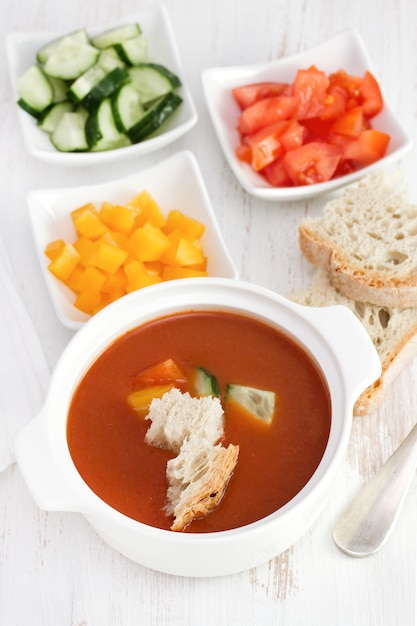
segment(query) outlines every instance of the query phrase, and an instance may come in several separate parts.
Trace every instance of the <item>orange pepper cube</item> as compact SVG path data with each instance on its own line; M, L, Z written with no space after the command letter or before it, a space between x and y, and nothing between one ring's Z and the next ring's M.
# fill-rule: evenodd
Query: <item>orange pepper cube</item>
M95 311L99 309L101 305L101 297L100 292L85 291L79 293L74 303L74 307L87 314L93 315Z
M92 256L91 263L94 267L101 269L111 274L115 273L127 258L129 252L102 240L97 243L95 254Z
M137 258L142 261L155 261L159 259L164 252L171 246L169 238L162 232L160 228L147 224L142 227L137 228L129 238L129 246Z
M116 205L113 209L110 226L112 230L122 233L129 234L132 230L135 223L135 215L134 210L126 206Z
M167 220L166 231L172 232L179 229L181 232L190 236L198 240L203 235L205 228L204 224L192 218L185 216L179 209L174 209L169 212Z
M123 268L127 281L131 285L137 283L139 279L147 274L147 270L142 262L136 259L125 264Z
M112 203L105 201L101 204L101 206L99 211L99 215L101 220L107 227L111 228L111 224L114 207Z
M63 249L65 245L65 244L64 240L60 239L48 243L44 251L45 254L51 261L55 259L60 253Z
M135 208L137 215L137 224L141 225L146 221L157 227L162 227L166 224L166 220L159 206L148 191L144 190L132 199L127 205Z
M96 293L100 292L106 280L106 275L98 269L94 267L87 267L80 278L79 285L79 293L83 292Z
M80 292L81 284L81 279L84 273L85 269L83 265L79 263L74 269L71 273L69 277L64 281L63 281L70 289L76 293Z
M186 278L201 277L205 277L208 275L206 271L191 268L176 266L166 265L162 273L162 280L166 281Z
M86 267L90 265L92 257L95 251L95 246L94 242L90 239L84 236L80 236L74 243L74 247L80 255L80 263Z
M198 265L203 263L204 259L202 251L199 245L193 240L184 235L179 231L175 231L168 236L171 243L171 246L161 258L162 261L170 265L177 265L181 266Z
M49 264L48 268L58 279L65 281L70 275L80 261L80 256L79 254L72 244L66 243L56 258Z
M97 210L91 205L87 205L71 213L74 226L79 234L94 240L99 238L107 232L108 228L101 220Z
M112 274L108 274L104 283L101 290L105 294L112 294L116 292L120 295L124 295L127 283L127 278L124 269L121 267Z

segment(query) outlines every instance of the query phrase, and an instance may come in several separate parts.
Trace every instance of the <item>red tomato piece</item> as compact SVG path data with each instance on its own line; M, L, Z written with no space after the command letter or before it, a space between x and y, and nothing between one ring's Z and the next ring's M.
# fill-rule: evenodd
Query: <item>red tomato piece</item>
M361 89L362 78L347 73L343 70L338 70L338 71L330 75L329 80L333 90L336 86L344 92L346 97L346 109L357 107L362 104Z
M327 92L324 102L324 107L323 111L320 115L320 119L325 120L332 120L337 118L346 111L347 95L345 91L337 84L330 83Z
M301 120L319 116L324 112L326 95L329 84L329 80L324 72L317 70L314 66L306 70L298 70L293 85L293 95L297 98L298 102L296 109L293 116L296 119Z
M291 95L291 87L288 83L270 82L259 82L241 86L232 89L232 93L239 106L242 110L250 106L256 102L265 98L281 95Z
M252 153L252 157L251 164L257 172L262 169L267 165L281 156L284 152L298 147L302 144L304 135L304 128L295 120L293 121L280 121L265 127L255 133L245 136L244 141L251 147Z
M361 85L361 92L363 103L363 109L365 117L371 118L378 114L383 109L383 99L379 84L371 72L366 71L363 77Z
M246 144L242 143L236 147L235 152L236 155L238 159L244 162L246 162L250 164L252 159L252 150L250 146Z
M363 111L362 107L356 107L347 111L341 115L335 120L330 129L330 132L345 135L345 136L357 138L363 129Z
M279 121L288 119L291 115L297 103L296 98L289 96L278 96L263 99L246 108L242 113L239 123L239 129L242 134L250 134L259 130L264 127Z
M289 177L295 185L306 185L319 183L327 181L331 179L341 159L341 150L338 146L332 145L322 142L310 142L285 154L283 158L283 163Z
M282 157L267 165L262 171L262 173L270 184L275 187L287 187L293 185L292 181L288 175L283 163L283 159Z
M317 139L325 140L327 141L329 136L331 127L333 123L333 119L311 118L311 119L302 120L302 124L306 131L306 141L313 141Z
M363 165L368 165L378 160L384 156L390 140L390 136L388 134L376 129L363 130L357 139L346 143L343 148L343 158L354 161Z
M281 144L281 136L289 123L285 121L281 121L263 128L255 133L246 136L245 141L251 148L252 157L251 162L252 166L257 172L283 154L283 148Z

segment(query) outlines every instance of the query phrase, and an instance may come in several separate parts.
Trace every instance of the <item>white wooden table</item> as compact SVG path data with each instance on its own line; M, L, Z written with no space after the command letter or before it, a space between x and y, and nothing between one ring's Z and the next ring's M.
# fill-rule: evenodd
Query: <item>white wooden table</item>
M216 579L182 579L151 571L127 560L105 544L79 514L41 512L36 508L15 464L0 475L0 626L145 626L213 624L272 626L410 626L415 623L417 546L417 482L413 483L393 535L383 549L373 557L357 560L340 553L330 537L333 523L350 498L400 443L415 421L417 386L417 361L412 362L393 384L380 411L354 422L349 450L327 506L310 532L285 553L265 565L237 575ZM72 334L61 326L53 310L41 276L32 241L25 197L29 189L96 182L127 175L181 149L190 149L198 159L217 217L241 277L283 293L308 283L310 270L297 248L297 225L306 213L319 212L324 200L279 205L252 199L238 186L222 155L205 108L201 85L201 70L211 66L254 63L303 50L349 27L356 28L365 40L387 98L413 136L416 147L402 162L412 196L417 202L417 80L417 5L414 0L324 0L320 1L292 0L166 0L190 88L200 117L193 131L157 155L100 168L65 170L36 161L26 154L18 125L3 49L0 77L0 176L1 184L0 223L20 291L41 338L49 364L53 367ZM153 4L152 0L107 2L97 0L62 2L50 0L1 0L0 25L2 40L8 31L70 31L83 26L94 26L135 13L138 9Z

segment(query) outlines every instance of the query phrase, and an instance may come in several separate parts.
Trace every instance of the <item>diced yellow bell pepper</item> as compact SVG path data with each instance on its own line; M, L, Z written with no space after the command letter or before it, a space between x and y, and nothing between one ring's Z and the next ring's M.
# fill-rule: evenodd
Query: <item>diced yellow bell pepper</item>
M80 261L80 256L79 254L72 244L66 243L56 258L49 264L48 268L58 279L65 281L70 275Z
M129 238L129 246L138 259L142 261L154 261L159 259L164 252L170 246L170 242L167 236L158 228L147 223L142 227L137 228Z
M197 239L201 238L205 230L205 226L200 222L192 218L185 216L179 209L174 209L169 212L165 229L165 232L172 232L178 230L185 234Z
M201 264L204 258L200 247L194 240L192 240L177 230L168 235L171 245L161 257L161 261L168 264L173 265L187 266L192 265Z
M144 190L134 197L126 206L136 208L136 225L141 226L148 222L154 226L160 228L166 225L166 220L159 206L148 191Z
M155 398L161 398L166 393L171 390L174 384L172 383L162 385L158 385L144 388L140 390L132 392L127 396L127 400L130 406L143 417L147 414L151 401Z
M81 286L81 279L85 270L85 268L80 262L74 269L69 276L64 282L70 289L76 293L79 293Z
M205 277L208 275L206 271L177 266L170 266L168 265L164 267L162 274L162 280L165 281L178 279L183 278L201 277Z
M80 236L74 243L74 247L80 255L80 263L86 267L88 267L91 263L91 259L96 250L95 244L92 240L84 236Z
M83 291L78 294L76 299L74 302L74 306L81 311L87 314L91 315L100 308L101 300L101 296L100 292Z
M106 280L106 274L105 274L95 267L87 267L84 271L82 276L80 277L79 292L87 292L96 293L100 292Z
M103 294L112 294L116 292L122 295L126 292L127 278L123 267L120 267L116 272L107 275L105 283L103 285L101 290Z
M93 205L87 205L75 211L71 214L74 225L79 234L94 240L97 239L103 235L108 231L108 227L102 222L98 213Z
M63 249L65 245L65 241L61 239L57 239L47 244L47 245L44 251L45 254L51 261L55 259L60 253Z
M120 268L128 256L128 252L120 248L100 240L97 244L95 252L91 259L91 265L112 274Z

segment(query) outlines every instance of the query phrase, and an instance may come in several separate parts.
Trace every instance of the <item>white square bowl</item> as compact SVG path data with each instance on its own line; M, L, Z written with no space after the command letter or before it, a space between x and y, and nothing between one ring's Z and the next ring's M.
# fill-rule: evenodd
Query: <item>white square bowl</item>
M79 329L91 316L85 314L73 306L75 294L47 270L49 261L44 252L46 245L50 242L60 238L69 243L75 241L76 234L70 215L71 211L89 202L99 207L103 201L122 204L143 190L147 190L154 198L166 216L171 209L175 208L205 225L205 231L201 240L204 252L208 259L207 273L212 277L238 278L238 274L225 244L198 165L194 155L188 151L182 151L150 168L125 178L96 185L56 189L34 190L28 193L28 204L31 224L36 248L45 281L57 315L63 325L73 330Z
M64 153L57 150L52 144L48 134L38 128L35 119L18 106L17 80L28 68L36 62L36 53L44 45L54 39L66 34L61 32L35 33L14 32L8 35L6 41L7 52L13 93L16 103L17 113L25 145L30 154L41 160L55 165L81 167L140 157L166 146L186 133L196 124L198 117L191 95L184 79L184 74L175 39L167 11L163 5L141 10L137 13L117 21L86 30L91 37L121 25L138 22L148 42L150 61L164 65L180 78L182 84L177 93L182 97L183 101L172 117L168 119L159 132L143 142L112 150L97 152Z
M292 56L261 64L247 66L210 68L202 71L202 81L207 107L221 147L232 171L242 186L249 194L265 200L279 202L305 199L326 193L355 181L370 171L388 165L401 158L411 147L411 142L409 137L384 98L384 107L380 114L373 118L373 127L390 134L391 138L386 155L378 161L349 174L321 183L303 186L285 187L280 188L271 186L264 177L256 172L250 165L239 160L235 154L235 149L239 142L238 119L241 112L232 94L232 89L237 86L264 81L293 82L297 69L305 69L314 64L319 70L329 73L342 69L350 74L362 76L367 69L377 76L363 42L355 30L349 30L328 40L314 48Z

